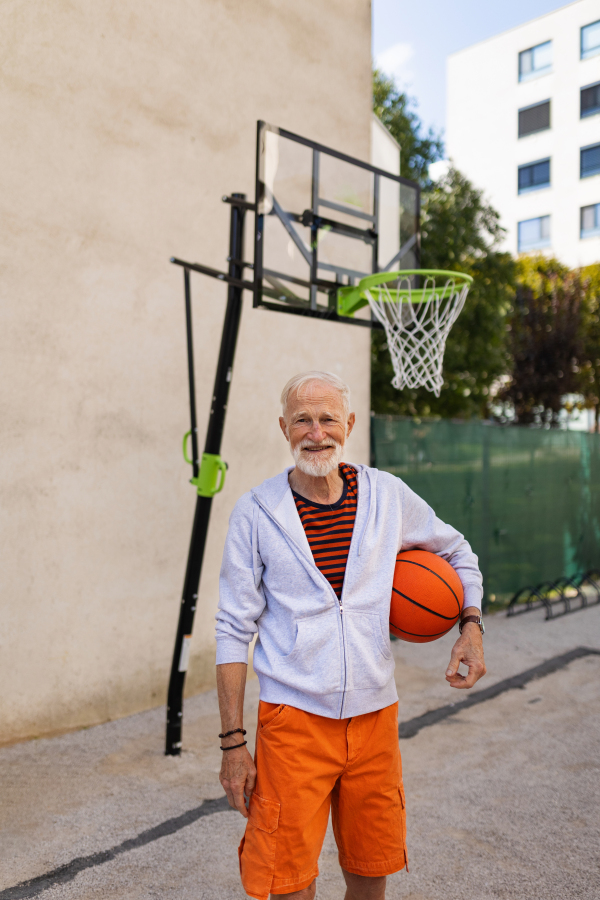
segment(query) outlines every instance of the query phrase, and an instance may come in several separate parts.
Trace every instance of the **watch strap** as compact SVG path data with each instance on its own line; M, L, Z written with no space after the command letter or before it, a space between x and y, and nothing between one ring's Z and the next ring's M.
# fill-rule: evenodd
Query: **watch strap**
M463 626L468 622L472 622L478 625L483 633L482 624L482 620L481 616L475 615L470 615L461 619L459 625L459 632L462 633Z

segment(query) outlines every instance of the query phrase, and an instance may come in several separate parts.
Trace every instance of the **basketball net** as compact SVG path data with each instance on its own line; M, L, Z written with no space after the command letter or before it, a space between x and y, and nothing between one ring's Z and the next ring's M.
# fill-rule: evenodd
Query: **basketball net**
M424 387L439 397L443 383L442 366L447 337L464 304L470 283L457 273L456 279L449 275L443 287L436 287L435 278L430 275L423 275L423 287L419 289L412 288L410 277L398 278L395 288L386 283L368 287L364 292L374 315L384 327L394 372L392 384L396 389Z

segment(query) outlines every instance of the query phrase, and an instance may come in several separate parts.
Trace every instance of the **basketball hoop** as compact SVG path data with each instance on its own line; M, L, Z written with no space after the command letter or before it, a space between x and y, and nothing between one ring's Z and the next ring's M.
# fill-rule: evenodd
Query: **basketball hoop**
M463 306L473 278L466 274L440 270L406 270L398 272L380 272L364 278L356 286L341 288L338 292L338 314L351 316L368 303L374 316L384 327L394 372L393 385L396 389L424 387L439 397L443 383L442 366L447 337ZM413 286L417 279L422 279L423 286L419 288Z

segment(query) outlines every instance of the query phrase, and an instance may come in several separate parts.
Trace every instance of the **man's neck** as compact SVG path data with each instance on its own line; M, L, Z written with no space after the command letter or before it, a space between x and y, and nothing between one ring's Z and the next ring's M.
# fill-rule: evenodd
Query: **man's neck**
M298 494L310 501L324 505L333 504L339 501L343 493L344 479L338 467L326 476L316 476L308 475L296 467L288 475L291 488Z

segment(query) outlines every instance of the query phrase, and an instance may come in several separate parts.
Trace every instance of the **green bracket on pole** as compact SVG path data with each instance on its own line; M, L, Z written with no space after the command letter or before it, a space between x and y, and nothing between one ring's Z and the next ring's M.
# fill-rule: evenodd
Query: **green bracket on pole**
M216 454L203 453L200 470L198 477L190 479L190 483L195 485L200 496L211 497L222 490L224 486L227 468L227 464L220 455Z
M367 305L368 302L362 294L360 286L347 286L338 289L337 296L337 311L339 315L352 317L355 312Z
M198 495L206 497L212 497L223 489L227 470L227 463L217 454L203 453L198 477L190 479L190 483L196 487ZM187 444L188 440L191 435L191 430L184 435L183 442L183 455L186 463L193 465L193 461L188 457L187 450Z

